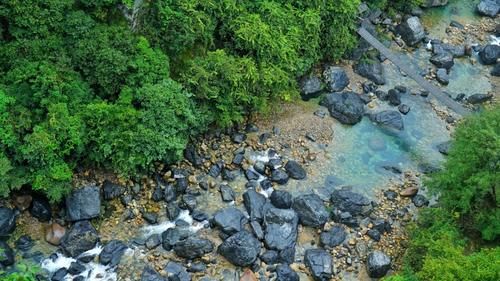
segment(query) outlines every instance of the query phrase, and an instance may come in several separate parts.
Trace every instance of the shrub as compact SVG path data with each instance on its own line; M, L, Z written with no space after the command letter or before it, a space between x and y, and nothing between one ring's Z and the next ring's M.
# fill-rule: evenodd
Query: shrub
M450 212L458 212L462 226L468 229L474 229L481 232L483 238L487 240L495 240L500 233L500 195L497 189L500 181L500 108L485 111L478 115L466 119L456 130L453 143L443 170L431 176L427 184L434 192L439 193L441 204Z

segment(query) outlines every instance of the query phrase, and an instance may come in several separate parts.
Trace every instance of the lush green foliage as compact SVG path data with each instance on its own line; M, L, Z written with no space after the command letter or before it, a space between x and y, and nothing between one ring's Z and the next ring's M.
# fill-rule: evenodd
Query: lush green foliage
M484 248L474 252L466 250L467 242L463 237L457 226L455 221L446 210L439 208L422 210L418 223L410 230L410 243L405 257L406 269L400 274L383 280L398 281L439 280L448 281L458 280L479 281L492 281L500 279L500 247L488 248Z
M0 270L0 280L5 281L34 281L38 280L37 275L39 271L39 267L33 264L28 264L21 262L16 264L16 267L17 271L13 273L5 274Z
M467 119L464 123L459 126L455 133L455 138L443 170L431 177L427 184L434 191L440 194L440 203L450 212L457 212L460 217L463 227L480 231L485 240L494 240L500 236L500 195L498 190L500 181L500 109L498 107Z
M13 0L0 4L0 194L4 195L24 185L43 191L54 201L59 200L69 189L74 169L83 164L104 167L129 176L150 170L155 162L172 162L178 160L190 136L211 124L228 126L241 121L248 112L257 110L266 111L273 100L289 100L297 96L296 80L321 59L338 59L355 44L354 30L358 0L325 1L279 0L240 1L234 0L187 0L143 1L140 7L134 6L134 0L121 0Z

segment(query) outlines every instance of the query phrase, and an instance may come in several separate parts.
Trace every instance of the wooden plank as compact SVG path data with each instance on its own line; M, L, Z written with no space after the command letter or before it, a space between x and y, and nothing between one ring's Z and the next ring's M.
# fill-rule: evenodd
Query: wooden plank
M358 34L382 54L403 71L411 78L417 82L421 87L427 91L441 103L460 115L466 115L471 113L460 104L452 99L447 95L442 92L440 88L432 84L410 68L408 63L402 62L398 56L397 56L380 42L380 41L368 32L365 28L362 27L358 29Z

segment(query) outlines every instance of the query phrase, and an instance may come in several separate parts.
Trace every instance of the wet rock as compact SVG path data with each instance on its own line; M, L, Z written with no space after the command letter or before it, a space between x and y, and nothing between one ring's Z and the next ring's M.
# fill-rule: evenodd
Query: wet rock
M343 243L346 238L347 234L343 227L339 226L334 226L329 230L321 233L320 238L321 245L331 247L335 247Z
M285 169L288 174L292 179L301 180L306 178L306 172L302 166L298 163L296 161L290 160L289 160L285 166Z
M179 215L181 210L175 202L171 202L166 205L166 214L167 218L171 221L174 221Z
M397 32L405 42L409 46L414 46L421 42L425 38L425 34L424 29L421 23L419 18L415 16L408 18L396 27Z
M251 168L245 171L245 177L246 177L248 181L255 181L259 180L260 176L260 174L253 169Z
M477 6L477 10L479 14L490 17L494 18L500 11L500 1L496 0L482 0Z
M395 106L397 106L401 104L401 94L398 90L394 89L390 89L392 90L389 90L387 96L387 100L388 100L390 105Z
M157 224L158 222L158 214L150 212L143 212L142 215L142 217L147 223L152 224Z
M433 7L446 6L444 5L448 4L448 0L424 0L422 4L421 4L422 6L428 8Z
M379 231L375 229L371 229L367 231L367 235L375 241L377 241L377 242L381 240L381 235Z
M329 215L324 203L318 195L314 194L308 194L304 195L300 195L293 200L292 207L298 215L302 225L314 227L320 227L328 221Z
M500 62L497 62L495 66L493 68L490 73L493 76L500 77Z
M412 201L416 207L421 207L426 206L430 203L429 202L425 196L421 195L415 195L412 199Z
M78 262L73 262L70 265L69 269L68 267L68 273L72 275L76 275L80 274L86 270L86 267L82 264Z
M223 167L222 163L219 162L211 166L208 172L208 173L211 177L216 178L220 175L221 172Z
M364 77L370 80L376 84L379 85L383 85L387 82L386 81L383 65L379 62L375 61L363 61L357 63L354 69L355 72Z
M465 28L464 25L459 22L455 20L451 20L450 25L450 27L454 27L462 30Z
M183 194L180 201L180 207L187 210L192 211L196 208L197 204L197 200L195 195L189 194Z
M292 203L292 196L289 192L282 190L276 190L271 194L270 199L271 203L276 207L282 209L288 209L291 207Z
M264 162L260 161L256 161L254 165L253 166L254 170L258 173L262 175L265 175L266 171L266 166Z
M299 277L297 273L290 268L287 264L281 264L276 267L276 281L299 281Z
M218 249L218 253L220 254L233 264L239 266L250 266L256 261L257 257L260 252L260 243L253 235L246 231L241 231L231 236L227 239L220 245Z
M372 114L369 115L371 121L390 129L402 130L404 129L404 125L403 120L401 115L398 111L390 110L387 110Z
M5 266L9 266L14 264L15 259L14 252L9 246L6 242L0 240L0 265Z
M153 234L146 239L145 244L145 245L148 250L151 250L159 246L161 243L160 235L158 234Z
M175 187L175 191L177 195L184 194L186 191L189 185L188 179L185 177L181 177L176 179Z
M51 281L63 281L68 273L67 269L63 267L63 268L58 269L52 276L51 279Z
M360 194L353 192L346 188L336 190L332 193L331 200L333 206L344 212L348 212L353 215L366 215L370 213L372 209L371 203L369 199Z
M41 222L47 222L51 220L52 216L52 210L49 202L46 198L38 196L37 196L33 198L32 203L30 210L30 214Z
M152 268L150 266L146 266L143 270L141 277L141 281L166 281L161 275Z
M270 181L275 182L280 185L283 185L287 183L289 179L289 175L283 170L282 169L272 170Z
M359 222L358 221L351 213L347 212L343 212L337 209L334 209L333 213L332 211L332 217L335 222L343 224L350 227L357 227L359 226Z
M251 221L250 224L252 230L254 235L260 240L263 240L264 238L264 233L262 227L259 223L260 222L255 221Z
M61 241L60 246L64 254L71 257L76 257L84 252L94 248L99 240L99 237L97 232L90 222L85 220L86 221L79 221L74 224L66 234Z
M192 259L198 258L213 251L214 247L212 242L210 240L197 237L198 236L191 236L186 239L180 241L175 244L174 249L175 253L179 256L183 258Z
M168 280L177 281L191 281L191 275L187 272L185 267L182 265L178 263L171 261L169 262L168 262L164 269L168 276Z
M239 144L243 143L246 139L246 135L242 133L234 133L232 136L232 141L237 144Z
M439 68L436 73L436 78L438 82L444 85L448 85L449 83L449 76L447 70L443 68Z
M190 232L186 229L181 229L177 227L175 228L170 228L165 231L161 234L162 242L162 246L165 250L169 251L172 250L176 243L189 237L190 236Z
M306 101L312 98L316 98L320 95L324 88L323 84L320 78L314 74L310 74L302 78L300 82L300 88L301 92L300 92L302 99Z
M224 168L221 173L221 176L223 180L230 182L235 180L236 178L236 174L232 171L228 169Z
M372 221L373 227L372 229L376 230L380 233L382 234L384 233L388 233L392 231L392 228L389 222L386 220L382 218L379 218Z
M32 200L32 196L28 194L24 194L26 195L18 195L14 197L13 203L18 210L22 212L23 211L27 210L31 205Z
M196 150L195 146L191 144L189 144L186 147L185 151L184 149L184 156L186 160L190 162L193 166L199 168L203 163L203 159Z
M226 185L221 185L219 189L221 196L223 202L230 202L234 201L235 197L235 196L234 192L230 186Z
M189 273L190 272L196 273L199 272L205 272L207 268L206 264L202 262L193 262L190 267L187 269Z
M449 151L451 147L452 142L451 141L447 141L447 142L442 143L438 145L437 146L438 151L444 155L448 155Z
M409 113L410 112L410 108L409 106L405 104L402 104L398 106L398 108L399 112L405 115Z
M367 267L368 275L373 278L380 278L386 275L389 270L391 266L391 261L390 257L383 253L379 251L374 251L369 254L367 260Z
M333 267L332 258L329 253L322 249L308 249L305 253L304 262L311 272L312 276L315 281L326 281L333 277Z
M16 217L15 213L12 209L4 207L0 207L0 238L6 236L7 236L13 232L15 228L16 224Z
M224 209L223 209L216 212L213 219L215 225L219 227L225 234L231 235L235 233L239 232L243 229L243 225L245 224L247 219L243 213L238 209L234 207L229 207Z
M398 195L395 191L389 190L384 192L384 196L390 201L394 201L393 202L397 199Z
M122 241L116 240L112 240L105 245L99 255L99 262L104 265L109 265L113 267L119 264L123 255L128 248Z
M269 208L266 213L264 222L265 230L265 243L267 248L280 251L292 247L294 247L297 239L298 223L298 217L296 213L292 210L281 209L273 208Z
M442 54L447 53L451 54L454 58L458 58L463 57L466 55L466 50L465 46L461 45L454 45L446 43L442 43L441 42L437 43L432 43L432 48L433 54Z
M24 252L28 251L33 247L34 243L34 242L30 237L26 235L22 235L22 236L18 238L15 242L15 246L17 250L24 251Z
M344 92L340 93L334 93L326 95L321 101L320 105L327 107L329 111L331 116L336 119L341 123L346 124L353 125L361 121L361 119L365 111L364 106L364 102L359 96L359 95L353 92Z
M164 199L167 203L175 201L177 197L174 186L170 184L166 184L168 185L165 185L164 191L163 193Z
M243 195L243 202L246 209L250 216L250 220L256 220L262 222L264 216L263 212L263 208L266 202L266 200L265 196L259 193L258 193L253 189L248 189Z
M205 221L209 219L209 216L205 213L198 210L193 210L191 214L191 215L195 221L201 222Z
M232 161L233 164L237 165L241 165L244 160L244 154L237 154L235 155L234 156L234 157Z
M101 203L99 193L99 188L96 186L86 186L80 189L73 190L71 194L67 196L66 201L66 205L67 219L70 221L76 221L90 219L100 216L100 209Z
M108 180L105 180L102 186L103 192L103 196L105 200L111 200L120 196L125 192L125 188Z
M323 75L324 79L330 92L339 92L344 90L349 84L349 78L344 69L340 67L332 66L328 66L323 73Z
M448 70L450 70L454 64L454 60L453 55L448 52L445 52L437 54L433 55L430 59L430 62L436 66L436 67L441 68Z
M270 265L274 264L278 262L279 258L278 252L273 250L268 250L260 256L260 259L267 264Z
M467 102L471 104L478 104L483 103L493 98L493 95L491 94L473 94L467 98Z
M52 224L48 226L45 230L45 241L53 245L57 246L59 245L61 240L64 236L66 232L66 228L56 223L52 223Z

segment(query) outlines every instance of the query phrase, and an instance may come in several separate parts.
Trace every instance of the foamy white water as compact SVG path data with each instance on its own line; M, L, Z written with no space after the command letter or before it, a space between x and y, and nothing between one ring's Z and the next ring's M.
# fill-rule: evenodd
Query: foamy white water
M157 225L153 225L147 226L142 229L144 237L148 237L154 234L160 234L167 230L176 226L175 221L180 220L187 222L190 225L188 229L192 232L196 232L202 229L209 221L198 222L193 219L188 210L181 210L179 216L173 221L165 221Z

